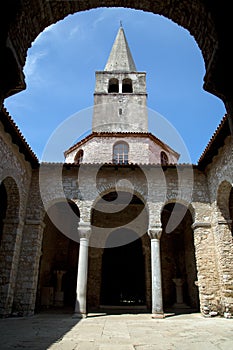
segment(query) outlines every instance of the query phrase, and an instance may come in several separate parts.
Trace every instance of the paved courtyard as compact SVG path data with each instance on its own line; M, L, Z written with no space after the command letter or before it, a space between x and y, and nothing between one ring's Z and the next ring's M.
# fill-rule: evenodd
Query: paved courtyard
M71 314L43 313L30 317L0 319L0 334L1 338L0 345L0 350L11 349L23 349L40 350L44 349L57 350L153 350L171 350L175 349L184 350L196 349L201 350L233 349L233 319L226 319L217 317L213 318L205 318L197 313L182 315L169 315L164 319L152 319L150 314L146 313L132 314L115 314L95 313L89 314L87 318L82 320L73 319Z

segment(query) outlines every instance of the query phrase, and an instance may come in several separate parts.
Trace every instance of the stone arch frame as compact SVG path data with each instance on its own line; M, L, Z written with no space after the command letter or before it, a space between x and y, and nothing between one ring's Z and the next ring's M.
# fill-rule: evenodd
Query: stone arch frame
M109 186L104 190L99 194L99 195L92 203L90 213L90 222L92 226L93 218L93 213L96 205L103 197L104 196L111 193L111 192L127 192L133 194L131 195L135 195L144 205L144 207L143 211L145 210L148 216L148 218L147 231L149 228L149 209L147 203L143 194L136 190L132 191L132 190L126 187L120 186L122 187L117 187L117 190L116 189L114 186ZM104 233L102 238L100 241L101 246L103 247L104 241L106 241L109 235L110 234L117 229L117 227L113 227L115 228L110 229L107 235ZM93 229L96 227L92 227ZM139 237L141 237L140 234ZM90 237L93 238L93 236Z
M165 206L169 204L176 204L176 203L181 205L187 208L189 211L192 217L192 221L195 222L196 214L196 209L194 203L190 203L184 200L177 198L171 199L173 198L169 199L162 205L160 212L160 217L161 217L162 212Z
M140 192L140 188L135 189L135 188L133 189L126 186L117 186L117 191L116 191L116 187L115 184L111 183L110 183L104 187L103 186L100 193L99 191L99 196L94 200L91 207L94 208L94 207L99 200L104 196L112 192L116 192L121 191L124 192L129 192L133 194L137 197L146 205L147 201L146 197L145 199L145 195L141 190Z
M75 200L71 198L57 197L45 203L44 207L46 207L46 210L44 210L42 221L44 222L46 215L48 215L50 219L57 228L58 230L61 229L61 232L66 236L69 238L74 239L74 238L67 236L65 232L64 234L65 228L62 223L57 225L54 223L55 219L52 215L50 216L48 213L49 209L55 205L61 203L66 203L65 207L66 215L70 215L70 220L72 220L76 219L77 214L70 208L69 203L75 206L77 209L79 213L79 223L81 220L81 211L78 204ZM63 223L66 224L66 222ZM54 222L53 220L54 218Z
M150 242L149 235L145 232L142 236L135 231L135 233L141 241L145 267L145 288L146 304L149 310L151 306L151 265L150 246ZM95 240L92 241L95 232L92 231L92 234L90 240L90 256L95 262L98 266L102 264L102 256L105 247L105 243L111 234L119 229L119 227L110 228L108 234L103 237L98 239L99 246L95 245ZM147 223L147 231L149 228L149 210L146 199L144 193L140 192L140 188L133 191L125 186L117 187L117 191L129 192L135 195L139 199L140 199L145 206L148 218ZM95 206L101 198L109 193L116 191L114 184L109 184L106 188L102 189L98 196L93 202L91 208L91 225L92 223L93 211ZM95 273L95 277L99 282L101 279L101 269L96 276ZM89 284L89 295L93 296L90 298L96 299L93 295L92 289ZM100 288L99 291L99 295L96 301L95 301L98 307L100 300ZM98 254L97 253L95 247L98 247L98 251L102 251ZM93 268L93 263L91 263L90 270L91 272ZM126 227L127 230L134 230Z
M60 227L61 226L55 224L52 217L48 213L49 209L54 207L58 204L67 203L68 205L70 204L76 208L77 208L77 212L76 215L80 214L79 208L75 202L74 200L66 198L59 197L54 199L47 203L47 210L44 210L43 217L42 222L43 220L43 232L41 236L41 249L43 249L43 244L46 227L46 221L47 219L47 224L51 224L55 227L55 232L59 233L59 237L62 237L63 242L69 242L69 246L71 241L71 247L78 245L77 244L79 243L78 228L78 223L76 224L74 229L76 230L76 237L74 237L74 235L67 234L63 231L59 229ZM41 253L40 260L38 271L38 279L36 289L37 287L37 294L35 302L35 307L39 310L41 306L40 301L41 301L42 291L41 278L44 279L41 276L41 267L42 255ZM78 262L78 257L79 253L77 248L77 264ZM65 220L65 225L67 225L67 221L69 224L69 220ZM61 305L55 304L55 306L63 306L61 303ZM55 298L55 294L53 292L53 297ZM75 275L76 276L77 274L77 270ZM73 217L70 218L73 219ZM79 222L80 220L77 221ZM74 293L74 288L73 291ZM50 306L52 305L47 305Z
M127 7L154 13L166 17L189 31L196 41L202 53L207 69L204 80L204 89L213 94L219 97L226 103L231 93L227 91L228 87L227 70L224 66L225 59L228 64L225 55L226 44L224 41L224 34L228 29L228 21L221 23L222 18L219 14L218 8L214 6L207 6L205 2L201 0L197 0L194 5L193 0L188 0L177 3L172 3L165 0L153 3L127 0L112 0L111 3L104 1L101 3L101 7ZM2 49L5 60L8 64L9 70L7 78L4 82L2 94L3 98L25 89L24 76L22 72L26 58L27 50L35 39L45 28L69 15L77 12L100 7L98 2L94 0L87 2L83 0L76 3L71 0L64 2L62 7L57 2L41 1L38 3L22 2L20 8L16 3L12 13L7 13L7 18L11 18L11 25L3 33L3 44L7 37L9 44ZM228 103L225 108L230 109L232 104ZM224 79L227 79L226 82L224 85Z
M0 274L2 277L0 287L0 314L6 316L11 314L13 305L14 295L17 275L21 241L22 237L22 231L23 225L20 219L20 207L21 209L20 191L17 183L13 177L8 176L0 183L4 185L7 197L6 210L6 214L3 223L2 235L0 247Z

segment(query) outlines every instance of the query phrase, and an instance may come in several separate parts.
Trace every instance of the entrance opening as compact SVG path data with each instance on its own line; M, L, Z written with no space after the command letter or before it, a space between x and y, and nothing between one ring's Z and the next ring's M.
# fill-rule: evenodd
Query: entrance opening
M59 202L49 208L49 216L47 213L44 220L45 226L43 235L42 252L39 275L36 308L38 312L50 308L54 309L61 308L73 311L76 298L76 288L79 246L80 244L69 238L57 228L51 218L58 218L64 222L68 231L66 235L70 236L70 230L77 230L80 215L78 209L74 203L68 203L76 215L77 219L73 219L71 223L68 217L64 217L64 205L68 204L64 202Z
M122 229L118 229L111 233L108 239L107 246L111 246L111 240L115 241L118 236L120 241L124 240L123 236L127 235L131 235L131 243L126 244L118 247L110 248L105 248L102 259L102 272L101 295L101 305L122 306L132 306L145 305L145 272L144 259L141 240L136 233L130 230Z
M170 233L166 233L165 230L167 223L171 215L179 215L179 213L184 213L184 206L180 204L170 203L165 206L161 216L163 231L161 239L161 259L162 275L163 297L164 309L167 310L171 308L177 312L199 311L199 300L198 289L195 283L197 280L197 275L194 244L192 226L192 216L188 208L179 225Z
M112 191L103 195L95 205L92 212L92 241L97 240L102 243L96 251L91 247L90 251L89 268L88 291L88 305L93 309L99 308L120 310L127 309L127 312L133 312L140 309L148 309L151 297L150 294L150 276L148 276L150 257L150 245L147 233L148 225L148 213L142 200L135 194L125 191Z

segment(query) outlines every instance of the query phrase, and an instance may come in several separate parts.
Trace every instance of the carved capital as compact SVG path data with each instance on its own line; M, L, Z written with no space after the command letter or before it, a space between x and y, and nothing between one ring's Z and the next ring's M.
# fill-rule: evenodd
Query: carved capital
M91 234L91 227L89 223L84 222L80 222L78 227L78 231L80 239L82 238L89 239Z
M158 226L151 226L148 231L148 234L151 239L160 239L162 234L162 228L159 224Z

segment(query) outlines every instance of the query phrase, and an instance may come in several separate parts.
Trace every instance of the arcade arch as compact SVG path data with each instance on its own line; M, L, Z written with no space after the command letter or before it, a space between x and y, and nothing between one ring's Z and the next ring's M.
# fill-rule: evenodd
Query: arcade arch
M143 211L145 205L137 195L123 191L116 192L111 190L100 198L110 206L115 207L112 211L106 212L100 212L100 207L97 202L92 212L92 221L91 219L92 230L89 266L88 294L89 306L94 307L110 306L117 308L126 307L132 310L132 306L150 308L151 292L150 271L150 240L147 234L148 224L148 214L146 210ZM101 248L94 248L93 244L96 239L99 237L99 245L101 241ZM142 213L140 222L133 226L132 222ZM118 211L118 206L124 204L124 209Z
M16 282L18 261L19 257L22 228L19 217L20 203L20 198L18 186L13 178L8 176L0 183L0 210L1 208L0 224L0 275L5 277L1 278L0 289L1 300L0 303L0 313L3 315L7 315L11 314L13 304L14 290Z
M79 249L78 236L77 228L78 228L80 214L77 206L71 201L68 202L61 201L55 203L49 207L44 219L45 229L44 227L42 246L42 253L40 263L36 305L37 311L51 307L69 307L73 312L76 298L76 289L77 273ZM73 214L76 214L73 216L67 209L67 202Z
M169 203L164 206L161 215L162 228L163 230L161 238L161 265L162 275L163 301L165 310L173 307L177 312L184 309L199 310L199 304L198 289L195 283L197 280L197 274L195 252L193 232L192 227L193 221L192 214L189 209L182 204L175 202L177 203ZM179 215L180 211L183 218L176 228L174 228L172 232L166 234L166 226L172 214L174 216L174 207L176 212L175 215ZM177 290L178 287L182 293L182 298L178 299Z

